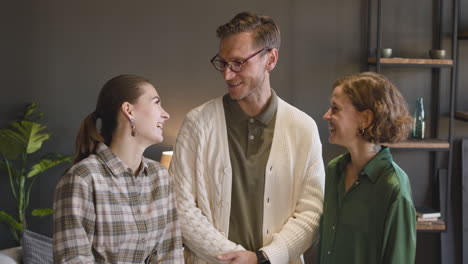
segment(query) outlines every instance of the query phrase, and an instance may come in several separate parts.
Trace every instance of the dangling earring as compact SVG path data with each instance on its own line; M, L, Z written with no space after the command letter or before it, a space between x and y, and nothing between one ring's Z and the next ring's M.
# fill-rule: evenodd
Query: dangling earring
M135 124L135 122L133 118L131 119L130 120L131 126L132 132L131 130L131 134L134 138L137 134Z

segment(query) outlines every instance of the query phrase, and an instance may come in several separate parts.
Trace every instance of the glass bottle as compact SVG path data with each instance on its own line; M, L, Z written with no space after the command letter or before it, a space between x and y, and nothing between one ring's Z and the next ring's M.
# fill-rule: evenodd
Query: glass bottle
M415 108L414 115L413 114L414 121L412 133L412 137L415 138L420 139L424 139L425 123L425 115L424 110L423 99L424 98L420 97L417 99L417 103Z

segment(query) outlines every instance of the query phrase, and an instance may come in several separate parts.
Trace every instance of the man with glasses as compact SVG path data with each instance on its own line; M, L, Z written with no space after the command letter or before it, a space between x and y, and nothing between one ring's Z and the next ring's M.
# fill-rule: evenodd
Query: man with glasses
M321 153L321 144L315 122L307 115L279 98L270 86L270 73L277 63L280 44L280 32L274 21L268 17L249 12L244 12L237 15L230 21L216 30L220 41L219 52L210 60L215 69L222 73L229 93L192 110L187 116L180 130L174 150L170 171L174 177L177 202L185 248L186 263L301 263L301 256L316 238L323 203L324 169Z

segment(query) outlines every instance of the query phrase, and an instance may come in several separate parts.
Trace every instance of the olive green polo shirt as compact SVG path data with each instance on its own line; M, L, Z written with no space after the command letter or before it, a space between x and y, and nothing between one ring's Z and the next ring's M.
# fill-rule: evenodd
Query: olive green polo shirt
M230 158L232 169L232 186L231 207L228 239L241 245L248 250L252 251L256 251L263 247L263 233L262 235L263 215L264 187L265 183L265 170L269 156L273 137L278 100L277 96L272 89L272 95L269 104L263 112L254 117L250 117L243 112L238 103L227 94L223 98L223 103L227 128L227 132Z
M416 246L416 219L415 210L412 202L410 182L406 174L393 160L388 148L383 148L364 168L359 174L358 180L345 193L345 176L346 166L350 161L350 153L342 155L330 162L326 171L326 177L324 209L321 227L320 258L320 264L343 263L355 264L398 263L414 263Z

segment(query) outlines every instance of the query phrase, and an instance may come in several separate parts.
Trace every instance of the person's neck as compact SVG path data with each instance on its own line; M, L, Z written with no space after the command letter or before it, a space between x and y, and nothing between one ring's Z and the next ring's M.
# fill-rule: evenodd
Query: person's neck
M116 156L120 158L122 162L126 164L133 172L136 177L139 173L139 170L141 165L143 153L145 149L137 144L135 138L130 136L130 133L129 136L124 136L114 135L111 143L109 147Z
M272 94L271 88L268 86L269 87L261 88L265 90L259 93L253 93L247 97L243 99L237 101L240 107L245 114L251 117L257 116L257 115L261 113L266 109L269 104Z
M354 170L356 174L360 172L366 165L366 164L378 154L381 148L380 145L376 145L372 143L368 142L364 142L366 143L362 143L358 144L351 148L348 148L351 158L351 163Z

